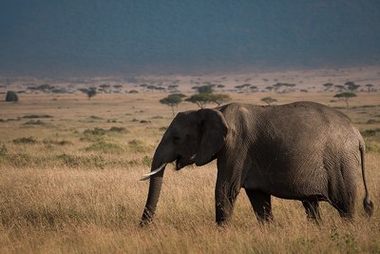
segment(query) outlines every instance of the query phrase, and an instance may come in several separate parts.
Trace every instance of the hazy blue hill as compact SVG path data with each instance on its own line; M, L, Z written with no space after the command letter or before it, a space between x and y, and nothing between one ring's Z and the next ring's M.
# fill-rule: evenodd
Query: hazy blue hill
M0 73L78 74L83 73L111 73L141 71L207 71L245 68L245 66L274 67L308 67L332 65L376 64L380 62L380 1L337 0L333 1L290 0L202 1L153 1L142 0L130 1L70 0L66 1L48 0L2 0L0 6Z

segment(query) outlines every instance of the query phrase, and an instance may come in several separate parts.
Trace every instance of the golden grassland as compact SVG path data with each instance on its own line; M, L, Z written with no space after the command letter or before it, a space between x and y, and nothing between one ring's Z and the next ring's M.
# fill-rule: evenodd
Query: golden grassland
M214 222L214 192L216 169L214 162L202 167L188 167L176 173L168 166L154 224L142 229L138 225L147 194L148 182L138 182L141 175L148 171L154 149L172 118L171 109L157 101L166 95L162 93L117 94L104 95L100 94L89 100L82 94L66 95L40 95L28 94L21 97L18 103L0 102L0 253L201 253L380 253L380 247L380 137L376 129L380 127L380 93L360 93L350 102L351 108L346 110L344 102L330 102L333 93L293 93L285 94L231 94L233 101L261 104L260 98L270 95L278 99L279 104L300 100L312 100L336 107L348 115L362 132L367 131L367 146L366 165L369 190L376 209L370 221L364 215L362 206L363 190L360 172L358 172L358 196L355 220L351 223L340 220L337 211L326 203L322 203L323 223L319 226L307 221L302 205L296 201L274 199L273 210L275 221L268 225L260 225L256 219L243 190L239 196L231 224L224 228L217 227ZM179 110L196 109L194 104L184 103L179 106Z

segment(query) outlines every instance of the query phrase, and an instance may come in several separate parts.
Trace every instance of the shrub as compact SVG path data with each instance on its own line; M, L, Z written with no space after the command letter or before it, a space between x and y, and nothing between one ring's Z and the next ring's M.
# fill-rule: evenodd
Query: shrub
M126 132L126 128L122 127L118 127L112 126L109 130L109 132L124 133Z
M40 120L30 120L26 122L25 121L24 125L45 125L46 123Z
M53 116L44 114L40 115L33 114L31 115L26 115L21 118L25 118L28 119L43 118L53 118Z
M39 142L33 137L31 135L30 137L26 137L18 138L13 140L13 143L18 144L35 144Z
M92 115L88 118L96 120L100 120L103 118L93 115Z
M42 141L44 143L42 144L49 145L57 145L61 146L74 144L72 142L65 140L54 140L46 139Z
M6 102L17 102L18 100L18 96L16 92L12 91L7 91L5 99Z
M106 134L106 130L102 128L95 127L94 129L88 129L84 130L83 134L85 135L98 136L102 136Z

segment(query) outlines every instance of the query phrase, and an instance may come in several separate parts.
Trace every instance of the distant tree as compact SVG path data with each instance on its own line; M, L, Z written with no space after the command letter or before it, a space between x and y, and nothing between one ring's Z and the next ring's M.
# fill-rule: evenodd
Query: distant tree
M322 85L325 87L325 91L327 91L333 87L333 83L326 83Z
M373 84L366 84L365 86L367 87L367 91L370 92L371 92L371 91L374 86Z
M269 90L267 91L272 91L273 89L273 87L271 86L267 86L265 89Z
M241 85L236 85L235 88L241 92L247 92L251 85L252 84L246 83Z
M213 102L219 106L222 104L223 104L231 100L231 97L227 94L214 94L210 95L210 101Z
M175 90L179 87L178 86L177 84L172 84L168 86L168 89L171 90Z
M110 88L110 85L106 84L102 84L98 86L103 89Z
M334 87L338 89L338 92L340 92L344 90L346 88L342 85L335 85Z
M175 115L174 107L178 107L178 103L179 105L182 101L182 98L187 96L181 94L171 94L166 97L160 100L160 103L163 104L167 105L171 107L173 116Z
M213 91L213 86L211 85L204 85L202 86L198 86L196 89L199 94L206 93L212 93Z
M18 100L18 96L16 92L12 91L7 91L5 101L8 102L17 102Z
M360 85L353 83L355 82L349 81L347 82L343 85L347 88L346 89L352 92L356 91L360 86Z
M189 97L184 101L186 101L197 104L200 108L204 108L206 104L211 103L212 101L212 99L210 95L212 93L198 93L200 94L195 94Z
M84 93L88 96L88 99L90 99L96 95L97 93L97 89L95 87L92 87L88 88L83 88L77 89L80 91Z
M217 88L221 88L221 89L225 88L225 85L221 84L217 85Z
M258 88L257 86L253 85L252 85L248 88L253 92L257 92Z
M278 83L280 82L276 83L273 85L272 84L273 89L277 92L283 85L283 83Z
M355 93L351 92L341 92L343 93L339 93L333 96L336 98L341 99L345 100L346 106L347 110L349 107L349 99L358 96Z
M270 104L277 102L277 100L271 97L265 97L260 100L268 104L268 105L272 105Z

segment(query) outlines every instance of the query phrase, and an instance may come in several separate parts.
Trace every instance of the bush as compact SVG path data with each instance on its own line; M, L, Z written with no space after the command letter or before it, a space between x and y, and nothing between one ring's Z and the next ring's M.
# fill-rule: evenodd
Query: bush
M95 127L94 129L88 129L84 130L83 134L85 135L98 136L102 136L106 134L106 130L102 128Z
M65 140L55 140L45 139L44 141L43 139L43 144L48 145L57 145L61 146L74 144L72 142Z
M44 114L40 115L36 115L32 114L33 115L26 115L21 118L25 118L28 119L43 118L53 118L53 116L49 115L42 115Z
M31 135L30 137L26 137L18 138L13 140L13 143L18 144L35 144L39 142L33 137Z
M100 141L98 142L93 144L85 148L85 151L89 151L107 153L120 153L124 152L124 148L117 144L105 142L104 141Z
M112 126L109 130L109 132L124 133L126 132L126 128L122 127L118 127Z
M8 102L17 102L18 100L18 94L17 96L16 92L12 91L7 91L5 101Z
M45 125L46 123L40 120L30 120L26 122L25 121L24 125Z

